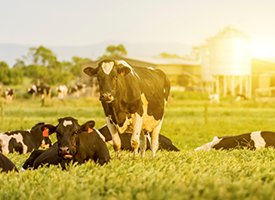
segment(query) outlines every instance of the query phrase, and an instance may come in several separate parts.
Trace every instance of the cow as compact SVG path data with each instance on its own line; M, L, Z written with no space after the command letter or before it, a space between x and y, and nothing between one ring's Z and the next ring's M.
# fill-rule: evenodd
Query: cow
M196 148L195 151L201 150L210 151L208 150L214 149L218 150L220 149L224 150L235 149L242 149L244 148L252 150L263 148L271 147L275 148L275 132L267 131L254 131L256 132L252 132L239 135L219 137L215 136L212 141L208 143Z
M64 159L58 155L58 144L56 141L49 149L45 150L34 150L30 155L23 165L22 168L23 171L29 168L36 169L41 166L58 165L59 165L59 163L64 170L67 162L69 161Z
M37 96L45 96L50 97L51 95L51 90L50 86L43 84L38 84L40 85L33 84L29 89L28 87L28 92L27 90L28 94L29 94Z
M58 146L58 155L64 159L73 160L71 161L77 162L81 164L91 159L98 163L102 165L110 161L110 155L104 140L104 138L97 129L94 128L95 122L91 120L87 122L80 126L75 118L71 117L65 117L58 120L58 124L55 128L57 138Z
M159 150L175 151L179 151L179 149L175 146L173 144L171 140L165 136L161 134L159 134ZM131 141L131 136L132 134L128 130L124 133L119 135L121 142L121 150L125 150L130 151L132 150ZM110 144L113 145L112 140L112 136L106 124L104 126L97 130L105 137L105 141ZM145 136L147 137L147 143L150 143L151 138L149 133ZM150 150L150 146L148 146L147 145L146 150Z
M45 98L47 97L51 97L51 90L50 86L42 84L37 85L35 84L30 88L28 88L28 94L31 94L32 96L36 95L34 96L39 96L41 100L41 106L43 107L45 104Z
M14 171L18 172L18 171L15 165L11 160L1 153L0 154L0 172L7 172Z
M60 85L56 88L58 99L62 100L67 96L68 92L68 87L65 85Z
M99 84L100 100L106 117L105 120L107 125L112 135L113 145L118 157L120 155L121 143L119 134L125 132L130 125L132 128L131 145L134 151L135 156L140 148L142 158L145 154L146 142L145 134L150 132L152 136L151 144L152 154L153 158L158 148L159 134L162 125L164 114L164 107L170 91L170 83L166 75L159 69L140 67L133 67L123 60L106 59L99 62L97 67L93 68L87 64L84 71L88 76L96 76Z
M9 101L13 100L14 94L14 90L11 88L6 88L4 92L4 98Z
M74 85L69 87L68 92L68 94L72 95L74 94L76 98L79 98L80 96L80 94L84 93L86 89L86 85L84 84L78 83Z
M20 154L30 152L35 149L38 149L39 147L43 148L47 148L51 145L51 141L49 137L49 135L53 133L54 132L53 130L54 126L52 125L41 122L35 125L30 129L32 130L18 130L6 132L0 134L0 152L4 153L5 154L10 153L17 152Z
M94 127L95 122L91 120L83 124L77 132L82 135L80 138L76 154L74 154L75 158L74 161L82 163L89 159L92 159L102 165L106 163L110 160L110 157L108 149L106 149L106 143L104 146L105 139L103 135L96 129ZM64 170L66 165L71 159L64 159L61 152L61 157L59 150L58 142L53 144L53 146L46 150L34 150L26 161L23 165L23 170L30 168L36 169L40 166L56 165L60 164ZM67 116L67 122L63 121L63 123L68 123L68 121L73 119ZM62 133L66 134L64 130L61 130ZM65 158L69 156L65 155ZM107 129L103 129L104 131ZM86 137L88 138L86 141ZM72 120L75 121L75 119ZM82 139L85 138L85 140Z

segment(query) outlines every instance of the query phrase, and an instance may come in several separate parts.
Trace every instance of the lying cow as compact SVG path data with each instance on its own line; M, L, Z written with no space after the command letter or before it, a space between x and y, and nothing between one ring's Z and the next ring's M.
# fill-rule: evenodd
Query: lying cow
M65 168L65 164L68 162L58 155L58 144L56 141L50 148L46 150L34 150L29 157L24 163L22 167L23 170L25 170L29 168L37 169L40 166L58 165L60 164L63 169Z
M51 141L49 137L49 135L53 133L54 131L54 126L53 126L49 124L42 123L38 123L29 130L20 130L5 132L1 134L0 135L0 152L4 153L4 154L16 152L21 153L19 154L30 152L35 149L38 149L39 147L43 148L47 148L51 145Z
M233 149L240 149L245 148L253 150L268 147L275 147L275 132L265 131L255 131L257 132L253 132L234 136L214 137L212 141L197 148L194 150L203 150L208 151L212 149L216 149L217 150L222 149L226 150Z
M23 169L32 168L36 169L40 166L47 165L56 165L61 164L62 168L64 168L66 163L72 160L72 161L80 163L84 163L86 161L91 159L98 163L102 165L110 161L110 157L109 152L105 143L105 139L102 135L98 130L94 128L95 122L93 121L89 121L80 126L77 120L71 117L66 117L59 120L59 124L55 128L57 136L58 142L54 144L51 148L45 151L38 150L33 152L23 165Z
M179 149L173 145L172 141L164 135L160 134L159 137L159 150L175 151L179 151ZM132 134L129 132L125 132L127 133L119 134L119 135L121 142L121 150L126 150L130 151L133 150L131 144L131 138ZM107 125L106 125L99 129L99 130L101 134L105 137L105 141L112 144L113 145L112 141L112 137ZM150 134L147 134L147 144L149 144L151 139ZM146 150L148 150L151 148L149 147L151 146L147 145Z
M131 66L123 60L109 60L107 59L100 62L96 68L88 66L83 70L87 75L96 77L99 83L100 99L106 118L106 123L112 135L114 149L118 155L121 148L121 143L119 133L124 133L131 124L132 130L131 145L134 151L135 156L140 148L141 155L144 156L146 145L145 132L151 133L152 137L151 144L152 154L153 158L158 148L159 135L163 120L164 114L164 107L169 95L170 89L170 83L166 75L161 70L152 68L136 67Z
M0 172L3 171L1 172L17 171L18 171L16 167L13 162L1 153L0 154Z

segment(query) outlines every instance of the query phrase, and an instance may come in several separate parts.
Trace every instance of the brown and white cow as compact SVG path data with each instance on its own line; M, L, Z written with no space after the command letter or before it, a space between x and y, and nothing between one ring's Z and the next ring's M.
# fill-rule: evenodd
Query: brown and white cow
M151 132L152 138L151 142L152 156L154 157L158 148L159 138L159 133L163 122L165 101L167 101L170 90L170 83L165 74L160 70L149 67L148 68L140 67L133 67L123 60L113 60L107 59L100 62L96 68L88 66L83 70L88 76L96 76L99 84L100 98L106 117L106 123L112 135L112 139L114 144L114 148L118 155L121 148L121 143L119 133L123 133L127 130L129 126L132 126L132 132L131 145L134 150L134 155L137 154L140 146L142 157L145 154L146 140L144 132Z
M233 149L240 149L245 148L253 150L267 147L271 147L275 148L275 132L267 131L254 131L256 132L247 133L239 135L232 136L214 137L212 141L201 146L196 148L195 151L201 150L210 151L208 150L215 149L217 150L222 149L226 150Z

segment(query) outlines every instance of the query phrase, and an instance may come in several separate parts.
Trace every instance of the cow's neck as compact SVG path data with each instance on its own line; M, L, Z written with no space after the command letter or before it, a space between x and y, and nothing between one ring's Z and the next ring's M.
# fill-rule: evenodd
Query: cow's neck
M120 77L118 79L116 94L115 101L117 101L116 104L120 104L123 102L127 104L131 104L131 103L135 102L140 99L141 91L140 89L139 78L135 76L132 74L128 74L128 75Z
M39 148L42 142L43 138L42 133L41 135L36 132L32 130L31 129L30 133L34 139L33 142L34 140L34 144L36 148Z

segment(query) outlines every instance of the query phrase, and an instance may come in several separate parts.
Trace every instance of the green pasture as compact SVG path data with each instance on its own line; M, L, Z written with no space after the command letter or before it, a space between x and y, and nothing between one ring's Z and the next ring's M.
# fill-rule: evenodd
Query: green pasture
M110 200L123 199L150 199L154 200L171 199L230 199L234 200L245 199L275 199L275 149L265 149L253 151L245 150L194 152L194 148L212 140L213 136L233 135L260 130L268 130L275 131L275 106L271 103L257 103L253 101L243 102L235 102L231 100L227 100L218 105L208 105L200 98L189 99L186 95L174 93L167 104L164 122L161 133L169 137L181 151L177 152L158 152L155 158L151 159L151 152L147 152L145 158L135 157L129 152L123 152L120 160L115 158L114 150L110 148L112 160L109 164L102 166L89 162L79 166L71 164L65 172L55 166L48 168L41 168L35 171L29 170L18 173L0 173L0 199L67 199L106 199ZM69 116L77 118L80 124L92 119L96 120L96 127L104 125L104 117L101 106L97 99L86 98L84 99L68 99L63 102L57 99L47 99L44 107L40 106L39 99L16 99L11 102L0 101L0 131L20 129L27 129L39 122L57 124L57 119L62 117ZM28 155L9 154L8 157L20 168Z

